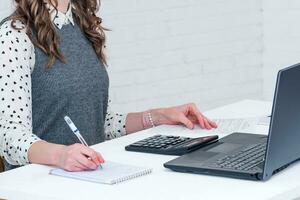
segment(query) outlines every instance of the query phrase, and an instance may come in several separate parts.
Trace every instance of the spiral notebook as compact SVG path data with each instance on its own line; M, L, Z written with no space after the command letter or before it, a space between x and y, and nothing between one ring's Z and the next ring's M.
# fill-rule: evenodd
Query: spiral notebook
M150 168L139 167L135 166L122 164L114 162L107 161L103 164L102 165L102 169L100 166L97 170L91 171L74 172L70 172L60 169L51 169L50 174L74 179L87 181L92 182L107 184L114 184L118 183L138 177L148 174L152 172L152 169Z

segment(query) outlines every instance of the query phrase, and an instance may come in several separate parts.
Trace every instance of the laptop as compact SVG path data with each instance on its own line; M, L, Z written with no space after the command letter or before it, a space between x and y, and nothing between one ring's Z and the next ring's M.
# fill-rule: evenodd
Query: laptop
M291 164L299 160L300 156L300 63L284 69L278 72L269 130L269 135L263 135L247 133L233 133L221 139L216 143L210 145L172 160L164 164L165 167L175 171L182 172L221 176L235 178L253 180L267 180L273 175L279 172L287 167Z

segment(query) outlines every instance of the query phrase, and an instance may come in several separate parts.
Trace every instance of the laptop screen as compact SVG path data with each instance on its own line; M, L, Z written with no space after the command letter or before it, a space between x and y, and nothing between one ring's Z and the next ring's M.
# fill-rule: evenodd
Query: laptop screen
M296 161L300 158L300 64L298 64L279 71L278 73L275 93L274 97L271 121L270 125L267 149L266 154L264 170L263 175L263 179L267 179L277 172L284 168L288 165Z

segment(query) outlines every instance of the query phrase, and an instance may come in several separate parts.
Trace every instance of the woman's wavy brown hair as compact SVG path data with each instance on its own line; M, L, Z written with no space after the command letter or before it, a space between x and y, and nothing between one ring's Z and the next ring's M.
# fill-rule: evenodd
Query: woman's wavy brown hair
M20 21L25 24L26 32L29 37L35 46L41 49L49 58L47 65L48 68L52 67L57 59L63 62L67 62L59 47L59 38L55 31L55 27L51 21L50 14L46 5L45 0L14 0L16 4L16 9L14 13L9 19L12 19L11 24L14 29L20 30L20 27L16 27L16 22ZM109 30L101 26L102 19L96 16L97 11L99 10L100 0L70 0L73 6L72 11L81 29L93 46L97 56L105 65L107 64L104 52L106 38L104 31ZM49 4L56 8L58 4L57 0L49 0Z

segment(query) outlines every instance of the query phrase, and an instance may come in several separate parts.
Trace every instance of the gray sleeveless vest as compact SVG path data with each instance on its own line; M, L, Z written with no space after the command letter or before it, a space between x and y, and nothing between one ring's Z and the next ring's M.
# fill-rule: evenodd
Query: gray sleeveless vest
M58 60L51 69L47 69L48 56L43 53L39 48L35 48L36 60L34 69L31 75L32 85L32 113L33 133L42 139L49 142L59 144L70 145L76 143L80 143L76 136L72 132L64 120L64 116L68 115L80 131L86 142L90 145L103 142L105 138L104 133L104 123L107 110L109 81L107 72L102 62L98 59L90 41L85 36L77 24L73 25L64 25L61 30L56 29L60 39L60 48L66 59L67 63L63 63ZM7 165L6 169L16 168L16 166Z

